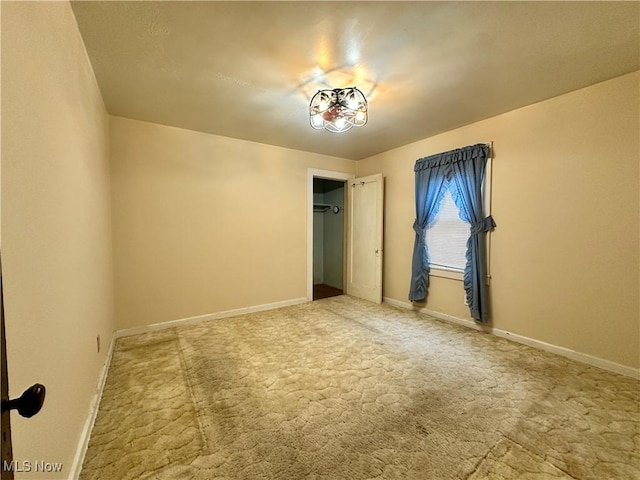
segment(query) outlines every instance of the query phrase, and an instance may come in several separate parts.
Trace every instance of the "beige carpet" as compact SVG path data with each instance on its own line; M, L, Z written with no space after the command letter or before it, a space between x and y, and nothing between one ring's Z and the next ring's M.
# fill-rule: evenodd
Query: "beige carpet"
M293 307L213 321L118 340L80 479L371 479L640 479L640 382L468 329L441 322L424 315L341 296Z

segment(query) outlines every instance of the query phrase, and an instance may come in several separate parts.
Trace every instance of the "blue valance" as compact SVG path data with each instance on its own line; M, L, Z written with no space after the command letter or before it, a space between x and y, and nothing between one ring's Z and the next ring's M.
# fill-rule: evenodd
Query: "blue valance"
M485 144L479 144L471 146L436 154L430 156L424 157L416 161L414 168L414 171L424 170L424 169L447 165L462 161L466 161L473 160L477 158L483 159L484 163L489 157L489 146Z

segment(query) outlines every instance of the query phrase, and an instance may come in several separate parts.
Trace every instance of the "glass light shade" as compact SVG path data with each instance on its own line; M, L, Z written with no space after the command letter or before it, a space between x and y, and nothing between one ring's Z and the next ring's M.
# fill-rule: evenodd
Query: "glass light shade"
M314 129L325 129L331 132L336 133L344 132L351 129L354 126L364 126L368 121L367 102L363 93L355 87L348 87L350 88L320 90L315 94L311 100L309 107L310 123Z

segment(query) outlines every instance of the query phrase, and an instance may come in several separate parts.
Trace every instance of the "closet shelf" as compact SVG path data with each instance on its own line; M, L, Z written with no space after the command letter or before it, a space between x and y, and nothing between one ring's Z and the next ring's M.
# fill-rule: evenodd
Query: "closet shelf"
M332 208L334 206L329 204L314 203L313 206L314 210L325 211Z
M335 205L318 203L314 203L313 205L314 209L313 208L314 212L322 212L322 213L326 212L330 210L335 214L337 214L344 209L342 207Z

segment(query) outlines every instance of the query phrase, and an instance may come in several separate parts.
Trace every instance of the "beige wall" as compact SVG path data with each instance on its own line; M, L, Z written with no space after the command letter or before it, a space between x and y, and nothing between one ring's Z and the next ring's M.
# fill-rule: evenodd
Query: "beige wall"
M111 117L111 164L116 328L122 329L306 297L306 222L307 168L354 172L356 162L116 117Z
M2 255L10 394L15 397L34 382L43 383L48 390L42 412L30 419L11 414L15 460L62 462L65 468L61 474L46 474L46 478L68 478L81 433L87 417L114 328L112 310L113 306L108 151L108 119L69 4L58 2L2 2ZM43 478L43 472L19 474L18 478ZM96 338L100 334L103 349L97 354Z
M636 72L374 156L358 163L358 175L382 172L386 178L384 296L407 302L414 235L411 227L415 218L413 164L420 157L479 142L494 141L492 212L498 226L491 236L491 299L493 310L493 325L497 328L631 367L640 368L639 261L639 76ZM426 308L460 318L469 319L467 307L463 305L462 285L459 281L432 277Z

